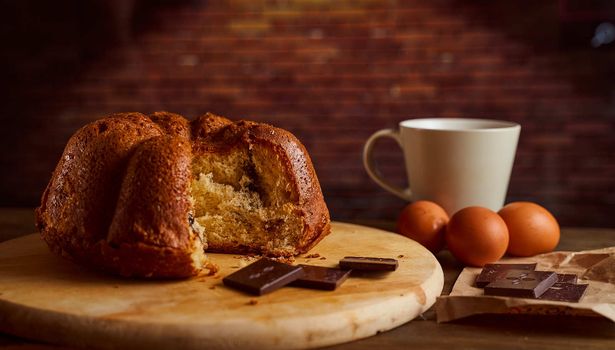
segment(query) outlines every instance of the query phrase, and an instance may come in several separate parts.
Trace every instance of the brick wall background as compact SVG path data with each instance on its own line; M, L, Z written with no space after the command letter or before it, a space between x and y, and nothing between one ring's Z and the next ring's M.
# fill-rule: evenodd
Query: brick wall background
M615 52L612 43L594 49L588 44L597 22L614 18L612 3L606 2L541 1L533 2L439 0L435 1L315 0L260 1L242 0L216 1L171 1L101 0L88 2L69 0L53 2L27 0L2 3L0 31L5 47L0 55L5 77L2 81L0 206L35 206L68 138L79 126L112 112L170 110L192 118L208 110L235 119L242 118L270 123L294 132L311 152L333 219L393 219L405 204L372 183L361 166L362 143L377 129L396 126L403 119L426 116L495 118L519 122L523 127L507 200L533 200L549 208L564 225L615 227ZM398 183L405 183L401 155L392 143L381 142L377 154L383 173Z

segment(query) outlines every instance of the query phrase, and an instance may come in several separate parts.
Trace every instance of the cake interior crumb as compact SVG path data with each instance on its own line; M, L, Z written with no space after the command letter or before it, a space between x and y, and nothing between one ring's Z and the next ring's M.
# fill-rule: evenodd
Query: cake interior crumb
M229 247L238 247L238 253L242 250L275 256L289 256L295 253L294 248L298 243L303 231L302 217L297 214L297 194L290 184L287 172L278 154L268 147L254 145L250 148L238 146L221 152L212 152L195 155L192 165L191 199L193 206L192 230L199 236L204 248L210 251L229 251Z

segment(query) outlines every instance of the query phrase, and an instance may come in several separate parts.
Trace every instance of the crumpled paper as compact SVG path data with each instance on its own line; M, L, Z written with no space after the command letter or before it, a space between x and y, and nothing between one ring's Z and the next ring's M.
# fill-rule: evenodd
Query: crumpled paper
M436 305L437 322L446 322L477 314L489 313L494 314L529 314L562 315L599 316L615 321L615 247L601 249L577 252L555 252L543 254L528 258L510 258L502 259L497 263L537 263L537 270L576 274L578 278L578 284L590 284L579 303L562 302L545 300L492 296L484 295L483 289L475 287L474 282L482 268L466 268L462 271L449 295L438 297Z

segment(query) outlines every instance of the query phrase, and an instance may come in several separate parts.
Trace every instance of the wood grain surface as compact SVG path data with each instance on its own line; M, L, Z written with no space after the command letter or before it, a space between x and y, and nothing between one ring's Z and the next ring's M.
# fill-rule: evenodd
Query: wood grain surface
M343 256L352 255L391 257L399 260L400 266L396 272L375 274L353 274L338 290L331 292L288 287L261 297L254 297L222 286L221 278L252 261L237 255L211 254L213 261L221 267L216 276L202 276L182 281L141 281L122 279L93 272L51 254L36 234L0 243L0 330L14 335L61 344L102 348L124 347L129 348L299 348L325 346L367 337L404 324L430 308L443 288L443 271L433 255L413 241L398 235L363 226L335 223L331 234L307 255L318 253L319 257L298 257L295 262L334 267Z
M436 323L435 310L432 308L413 321L378 335L347 343L332 346L327 349L344 350L402 349L425 350L472 349L481 350L516 350L520 349L553 350L567 349L598 350L615 349L615 323L605 319L592 317L513 315L477 315L450 323ZM601 248L615 245L615 228L582 228L564 227L559 245L556 250L576 251ZM0 241L7 240L10 236L30 234L34 230L32 208L0 208ZM66 349L66 346L54 346L35 340L18 337L2 332L0 336L0 349L45 350ZM455 260L449 252L445 250L435 255L444 271L445 280L443 294L448 294L464 266ZM391 231L395 231L395 222L383 220L354 220L353 223Z

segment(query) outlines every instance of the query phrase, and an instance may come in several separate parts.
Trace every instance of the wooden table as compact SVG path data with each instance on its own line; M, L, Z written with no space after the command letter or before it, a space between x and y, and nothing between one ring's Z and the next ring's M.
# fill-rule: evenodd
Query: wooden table
M331 347L333 349L396 349L400 348L425 349L554 349L615 349L615 323L600 318L531 316L524 315L508 316L479 315L451 323L439 324L435 323L435 312L432 308L421 317L391 331L359 341ZM615 229L565 228L562 232L562 239L556 250L580 250L593 249L615 245ZM11 208L0 208L0 241L35 232L33 211L29 209ZM447 251L437 254L445 275L444 294L449 293L463 266L456 262ZM55 347L0 333L0 347L19 349L52 349ZM393 224L389 222L363 221L354 221L354 223L390 230L395 230Z

